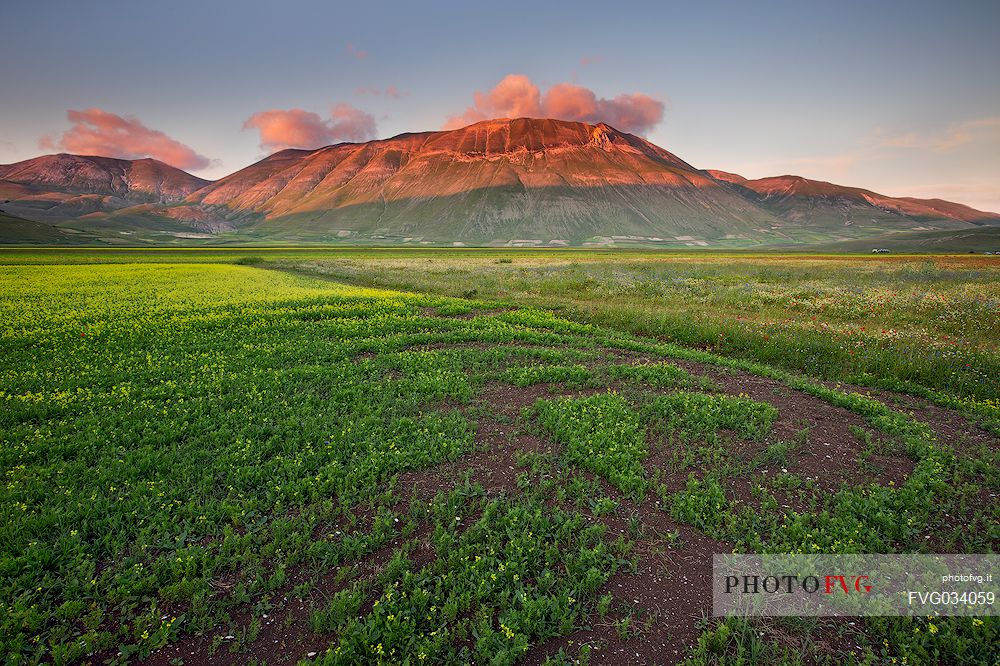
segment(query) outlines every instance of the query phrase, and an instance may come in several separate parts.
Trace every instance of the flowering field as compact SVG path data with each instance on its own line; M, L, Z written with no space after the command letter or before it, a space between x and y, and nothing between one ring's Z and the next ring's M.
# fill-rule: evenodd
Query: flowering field
M455 254L386 253L376 256L346 253L333 257L260 255L261 262L365 285L378 285L455 296L471 294L556 309L566 317L703 348L730 357L754 360L825 379L913 393L977 413L989 420L1000 420L1000 257L976 255L938 256L860 256L675 254L650 252L494 252Z
M855 299L841 284L787 268L741 283L723 266L662 267L651 261L548 264L533 255L437 255L261 253L19 253L0 256L0 649L8 664L33 663L675 663L994 663L996 619L758 622L710 621L712 552L988 552L1000 543L996 433L997 297L993 266L933 283L872 278ZM780 359L768 346L796 334L806 341ZM819 380L848 378L887 390L869 393ZM692 329L685 336L665 312L684 307ZM893 354L919 352L912 374ZM743 345L766 339L764 350L746 354ZM390 281L413 291L387 291Z

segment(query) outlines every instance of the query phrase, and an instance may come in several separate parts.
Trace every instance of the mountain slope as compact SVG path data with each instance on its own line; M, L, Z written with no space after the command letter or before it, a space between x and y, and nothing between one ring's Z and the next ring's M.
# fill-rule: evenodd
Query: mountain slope
M48 224L9 215L0 210L0 244L74 244L96 240L86 234L74 234Z
M736 191L783 219L791 221L807 219L818 225L869 225L873 223L885 230L899 228L922 231L920 223L928 223L923 230L959 228L969 225L1000 224L1000 214L979 211L970 207L937 199L894 198L865 189L845 186L789 175L750 180L736 174L709 169L707 173L717 180L728 183Z

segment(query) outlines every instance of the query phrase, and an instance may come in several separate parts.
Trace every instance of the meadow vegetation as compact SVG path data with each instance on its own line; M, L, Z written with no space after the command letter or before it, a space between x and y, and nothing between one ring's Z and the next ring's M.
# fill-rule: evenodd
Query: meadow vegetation
M328 259L276 256L266 261L278 266L329 276L346 282L462 297L466 295L552 308L565 317L710 350L724 356L753 360L820 378L913 393L957 407L997 415L1000 390L1000 259L987 256L886 256L744 255L582 252L516 253L498 256L485 252L429 255L398 253L372 257L346 254Z
M957 258L868 261L793 257L752 257L743 262L676 255L584 254L253 252L18 252L0 256L0 645L6 663L522 663L995 663L996 618L747 621L709 619L712 552L994 552L1000 540L998 417L998 268ZM694 583L662 595L680 577Z

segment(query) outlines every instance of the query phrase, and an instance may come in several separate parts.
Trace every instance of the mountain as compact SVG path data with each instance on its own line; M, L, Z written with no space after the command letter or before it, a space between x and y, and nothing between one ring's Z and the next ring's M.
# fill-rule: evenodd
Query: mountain
M947 228L962 228L968 225L1000 225L1000 215L976 210L967 206L938 199L924 199L891 197L861 188L850 187L789 175L750 180L736 174L708 169L707 174L720 181L729 183L731 187L773 214L786 220L810 220L815 226L831 225L875 224L886 231L895 228L914 230L925 230ZM932 225L922 228L916 223L928 222Z
M619 131L607 125L544 119L492 119L454 130L414 133L363 143L344 143L311 150L283 150L217 181L208 182L157 161L54 155L0 167L0 207L10 214L93 235L108 243L255 242L332 242L387 244L548 245L649 245L665 247L742 247L841 242L905 231L956 231L1000 223L1000 216L945 201L889 197L866 190L790 176L751 180L724 171L704 171L640 137Z
M614 236L632 236L643 240L718 235L771 225L772 215L674 155L638 137L618 131L606 125L524 118L483 121L458 130L409 134L361 144L341 144L312 151L284 150L195 192L184 203L208 209L250 233L302 238L329 237L406 238L436 242L505 243L518 240L560 244L607 240Z
M139 203L166 204L180 201L209 182L153 159L127 160L103 157L59 154L44 156L8 165L0 165L0 206L9 213L43 221L59 222L96 213L106 213Z

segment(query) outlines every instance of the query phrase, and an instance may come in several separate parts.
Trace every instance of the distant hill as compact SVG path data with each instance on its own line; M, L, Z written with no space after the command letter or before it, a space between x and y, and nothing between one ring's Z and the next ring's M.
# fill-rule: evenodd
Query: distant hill
M40 157L9 165L0 165L0 206L9 213L39 220L58 222L75 219L95 213L107 213L139 203L167 204L179 201L210 182L153 159L125 160L105 157L59 154Z
M863 225L876 224L886 229L897 228L919 229L919 222L926 222L938 227L954 223L957 228L964 224L983 225L1000 225L1000 214L979 211L967 206L938 199L925 199L891 197L860 188L846 186L789 175L750 180L736 174L714 170L706 170L708 174L717 180L729 183L734 189L767 210L788 221L809 220L815 225Z
M492 119L454 130L403 134L386 140L339 144L314 150L283 150L217 181L208 182L157 161L59 155L46 156L0 168L0 207L12 214L55 225L84 230L108 242L334 242L372 244L573 245L731 248L841 242L899 231L963 230L1000 223L1000 216L949 202L888 197L866 190L790 176L750 180L725 172L699 169L649 141L605 125L545 119Z

